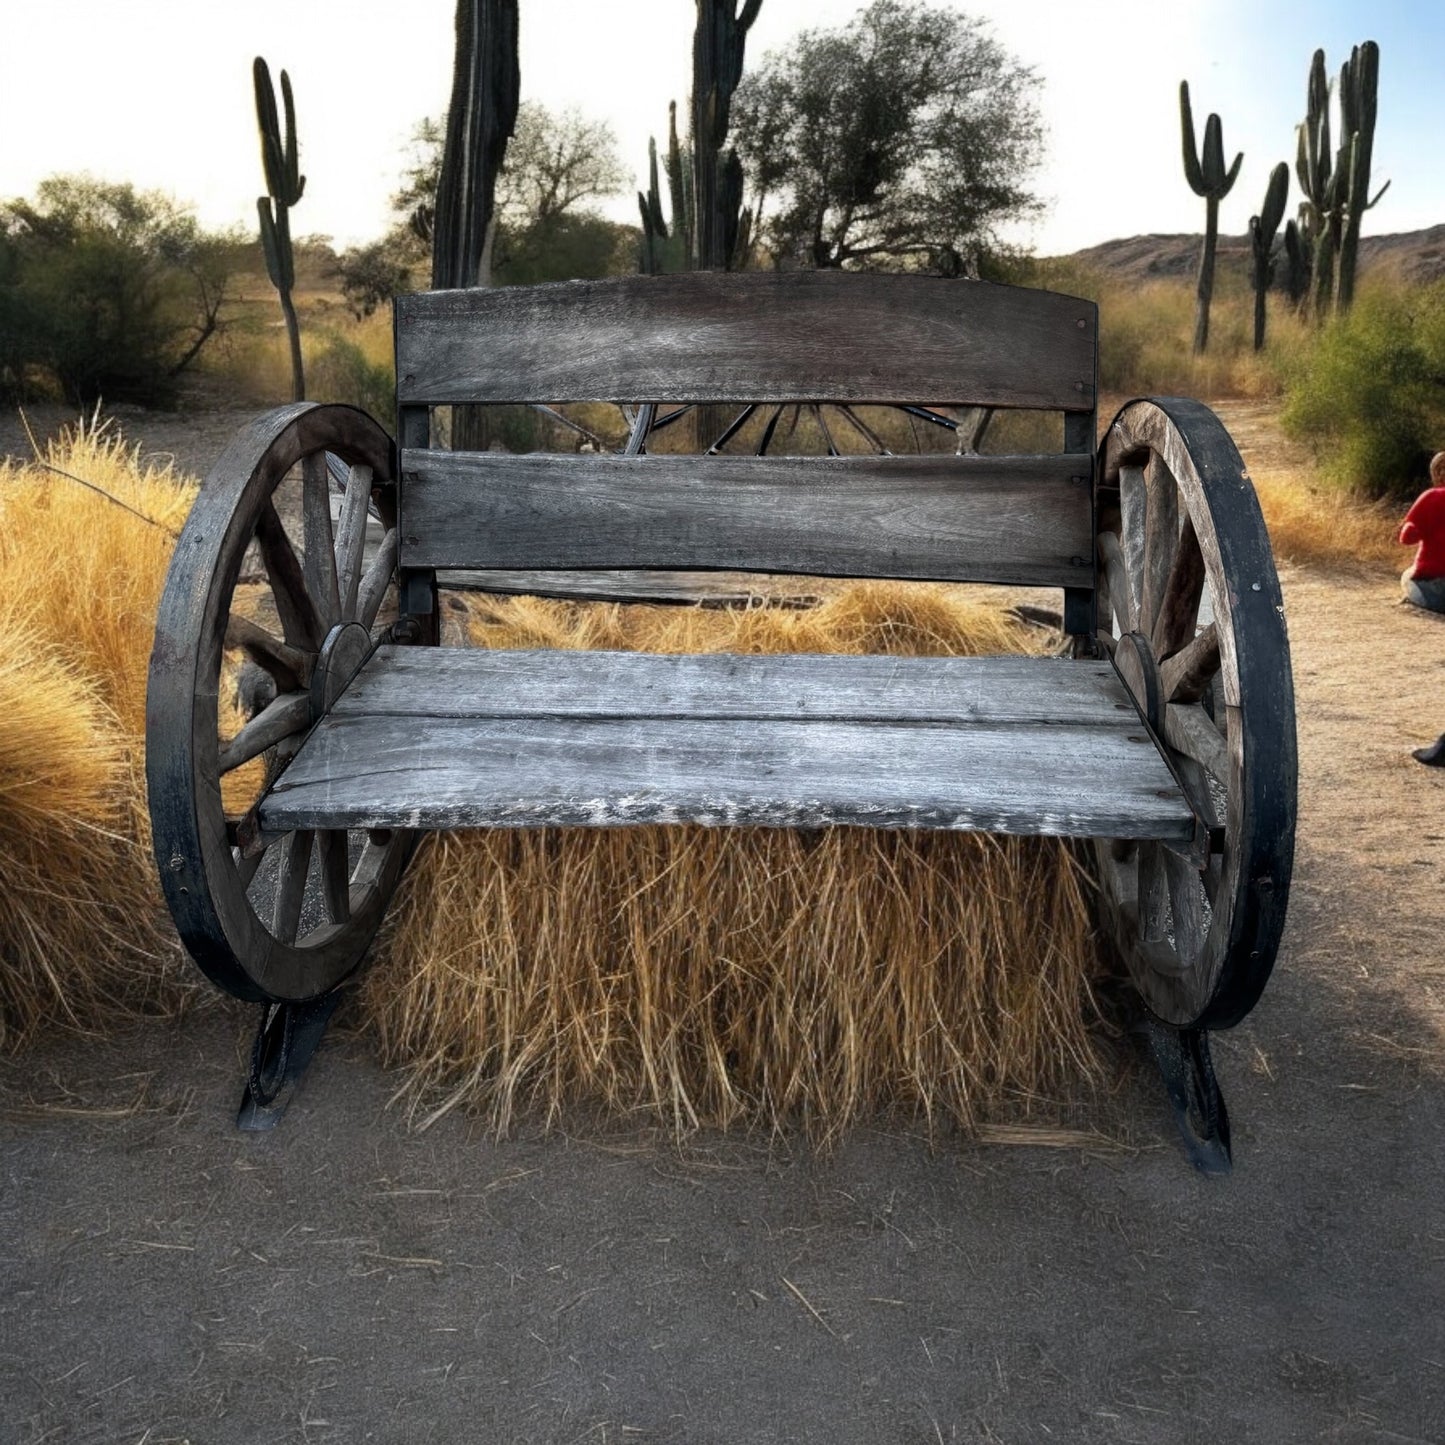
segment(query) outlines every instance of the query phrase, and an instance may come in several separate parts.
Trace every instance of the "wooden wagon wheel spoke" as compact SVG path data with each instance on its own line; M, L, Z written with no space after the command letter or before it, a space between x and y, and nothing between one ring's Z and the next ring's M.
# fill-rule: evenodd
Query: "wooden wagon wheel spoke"
M1169 702L1165 710L1165 737L1172 749L1202 765L1208 774L1222 785L1227 785L1229 773L1229 760L1226 740L1200 703Z
M218 761L219 772L224 775L271 748L285 739L306 730L311 721L311 700L309 691L300 691L280 695L249 721L220 750Z
M1148 841L1141 844L1137 851L1138 885L1138 901L1140 936L1145 942L1154 943L1163 940L1166 934L1168 888L1164 865L1165 850L1156 842Z
M275 682L279 693L300 690L309 682L313 660L312 655L290 646L247 617L234 613L228 618L225 636L225 646L243 651L248 658L266 671Z
M225 452L203 486L180 538L161 602L147 698L147 779L154 842L168 904L188 951L213 981L238 997L272 1003L306 1001L329 992L361 963L414 846L416 835L400 830L356 850L344 829L303 830L276 838L263 830L268 793L371 651L370 627L395 593L398 541L390 472L396 450L383 428L354 408L300 403L257 417ZM229 738L221 735L221 701L239 654L253 660L275 682L277 693ZM236 583L254 546L264 566L280 637L254 618L252 599L238 600ZM281 521L276 493L300 469L303 550L294 546ZM376 557L365 566L367 520L373 508L386 529ZM330 513L330 475L346 467L335 536ZM243 765L265 758L253 781ZM360 872L351 868L352 851L360 852Z
M693 409L693 403L686 403L676 408L664 416L655 419L651 429L652 435L670 426Z
M1282 928L1292 859L1296 763L1289 658L1280 596L1262 517L1239 454L1211 411L1196 402L1171 400L1130 402L1111 425L1100 453L1096 548L1109 608L1100 610L1098 639L1155 735L1207 839L1207 851L1193 858L1156 843L1098 847L1101 910L1106 929L1150 1009L1168 1024L1191 1028L1226 1027L1247 1013L1270 975Z
M306 587L322 624L322 635L339 620L340 614L333 532L330 511L330 477L324 453L313 453L302 460L302 501L304 548L302 562Z
M316 835L321 867L321 878L326 910L331 922L341 924L349 920L350 912L349 890L350 886L349 838L346 830L320 830Z
M1104 571L1109 604L1117 620L1121 634L1137 630L1131 583L1128 575L1124 556L1118 536L1109 530L1098 534L1096 543L1099 559Z
M825 443L828 456L836 456L840 454L824 416L822 408L816 404L812 404L809 408L817 423Z
M1170 560L1150 638L1156 658L1167 658L1192 639L1196 629L1205 580L1205 564L1192 519L1186 514L1179 532L1174 555Z
M777 427L785 409L781 404L774 409L765 426L755 455L761 456L766 455L773 439Z
M1160 664L1160 678L1164 702L1169 703L1197 702L1221 668L1221 657L1217 623L1211 622L1190 642Z
M281 843L272 918L272 934L283 943L295 943L302 914L314 835L309 831L298 831L286 834Z
M396 527L391 527L384 535L377 554L359 585L354 619L363 627L371 629L394 576L396 566L398 541Z
M717 455L746 423L757 410L757 404L749 404L730 423L706 451L706 455Z
M880 455L894 455L876 432L858 417L851 407L841 404L837 409L865 441Z
M548 417L552 420L582 436L600 451L610 450L609 445L600 435L551 406L543 403L529 403L529 408Z
M318 650L325 631L313 600L308 590L303 568L269 498L261 511L255 532L278 615L281 621L286 642L296 648L313 653Z
M1179 528L1178 491L1174 480L1157 457L1152 457L1146 471L1147 496L1141 570L1139 577L1138 630L1148 636L1153 634L1178 544Z
M336 532L335 555L339 601L338 620L355 620L358 588L361 577L372 487L372 472L370 467L362 465L349 468Z

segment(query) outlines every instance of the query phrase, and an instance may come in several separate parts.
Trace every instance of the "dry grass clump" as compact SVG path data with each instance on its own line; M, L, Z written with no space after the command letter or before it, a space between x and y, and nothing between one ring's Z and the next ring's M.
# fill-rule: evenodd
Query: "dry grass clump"
M1345 571L1397 574L1411 561L1413 550L1400 546L1396 540L1404 509L1396 503L1366 501L1334 488L1314 484L1300 471L1272 471L1254 475L1257 493L1276 559L1291 563Z
M97 1029L124 1017L174 1009L191 988L190 972L169 940L150 852L143 769L144 690L155 612L173 541L195 491L166 468L141 467L137 453L104 427L90 424L50 443L42 460L104 489L159 525L152 525L105 498L38 465L0 467L0 964L0 1046L14 1047L41 1025Z
M1096 958L1082 874L1066 843L1052 840L838 828L809 834L767 829L643 828L475 832L440 836L425 845L395 901L386 949L362 982L367 1029L406 1076L402 1091L423 1122L460 1105L504 1131L518 1111L551 1122L579 1101L656 1115L679 1130L744 1121L773 1128L792 1121L827 1139L867 1112L896 1108L966 1127L1043 1113L1099 1076L1091 983ZM953 589L892 583L853 585L812 609L757 608L735 611L507 599L474 604L473 640L483 646L937 655L1038 650L1037 635Z

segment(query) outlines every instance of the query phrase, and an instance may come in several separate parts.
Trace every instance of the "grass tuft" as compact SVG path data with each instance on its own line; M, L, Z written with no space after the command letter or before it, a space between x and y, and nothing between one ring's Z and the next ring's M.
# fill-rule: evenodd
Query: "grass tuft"
M156 525L52 470L34 464L0 467L0 889L0 1047L14 1049L44 1025L97 1031L138 1015L172 1012L192 993L192 969L179 955L161 903L150 851L143 764L145 678L156 608L176 530L195 492L167 468L142 467L137 453L104 425L82 424L49 444L40 460L104 489Z

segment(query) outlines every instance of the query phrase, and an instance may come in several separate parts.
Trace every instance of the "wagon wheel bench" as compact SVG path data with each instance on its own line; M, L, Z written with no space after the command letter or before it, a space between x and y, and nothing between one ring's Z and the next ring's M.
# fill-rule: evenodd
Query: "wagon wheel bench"
M296 404L257 418L214 467L181 536L160 607L148 698L148 776L155 845L164 890L187 950L216 985L267 1006L249 1093L252 1122L266 1123L342 984L364 960L419 831L449 828L676 824L957 829L1089 838L1098 860L1100 923L1136 986L1190 1152L1201 1167L1228 1167L1228 1130L1205 1033L1240 1021L1258 999L1273 966L1285 914L1294 839L1295 743L1289 657L1278 583L1254 490L1231 439L1206 406L1172 398L1126 404L1095 451L1096 307L1055 293L936 278L782 273L656 277L403 296L395 303L399 441L348 406ZM1061 588L1071 657L692 656L441 648L438 593L451 573L605 573L618 569L877 577ZM432 406L522 403L579 432L575 402L617 404L628 425L616 449L567 454L456 453L430 448ZM1062 414L1062 450L982 456L978 440L993 417L1016 408ZM270 674L276 697L238 728L224 726L223 673L242 655ZM665 449L700 403L733 406L728 427L692 456ZM947 441L944 454L895 455L887 417ZM800 415L812 419L825 456L778 455ZM242 606L242 575L264 577L260 605ZM327 471L346 476L334 524ZM365 561L368 518L383 540Z

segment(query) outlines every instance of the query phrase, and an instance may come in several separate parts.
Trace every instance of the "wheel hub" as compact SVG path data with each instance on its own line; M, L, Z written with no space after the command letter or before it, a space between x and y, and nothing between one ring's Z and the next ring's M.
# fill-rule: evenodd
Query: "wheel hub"
M1114 656L1115 664L1149 725L1157 735L1162 735L1164 706L1162 687L1157 663L1148 640L1139 632L1127 632L1118 639Z
M310 686L312 722L316 722L330 709L370 655L373 644L369 630L357 623L348 622L335 625L324 639L314 668Z

